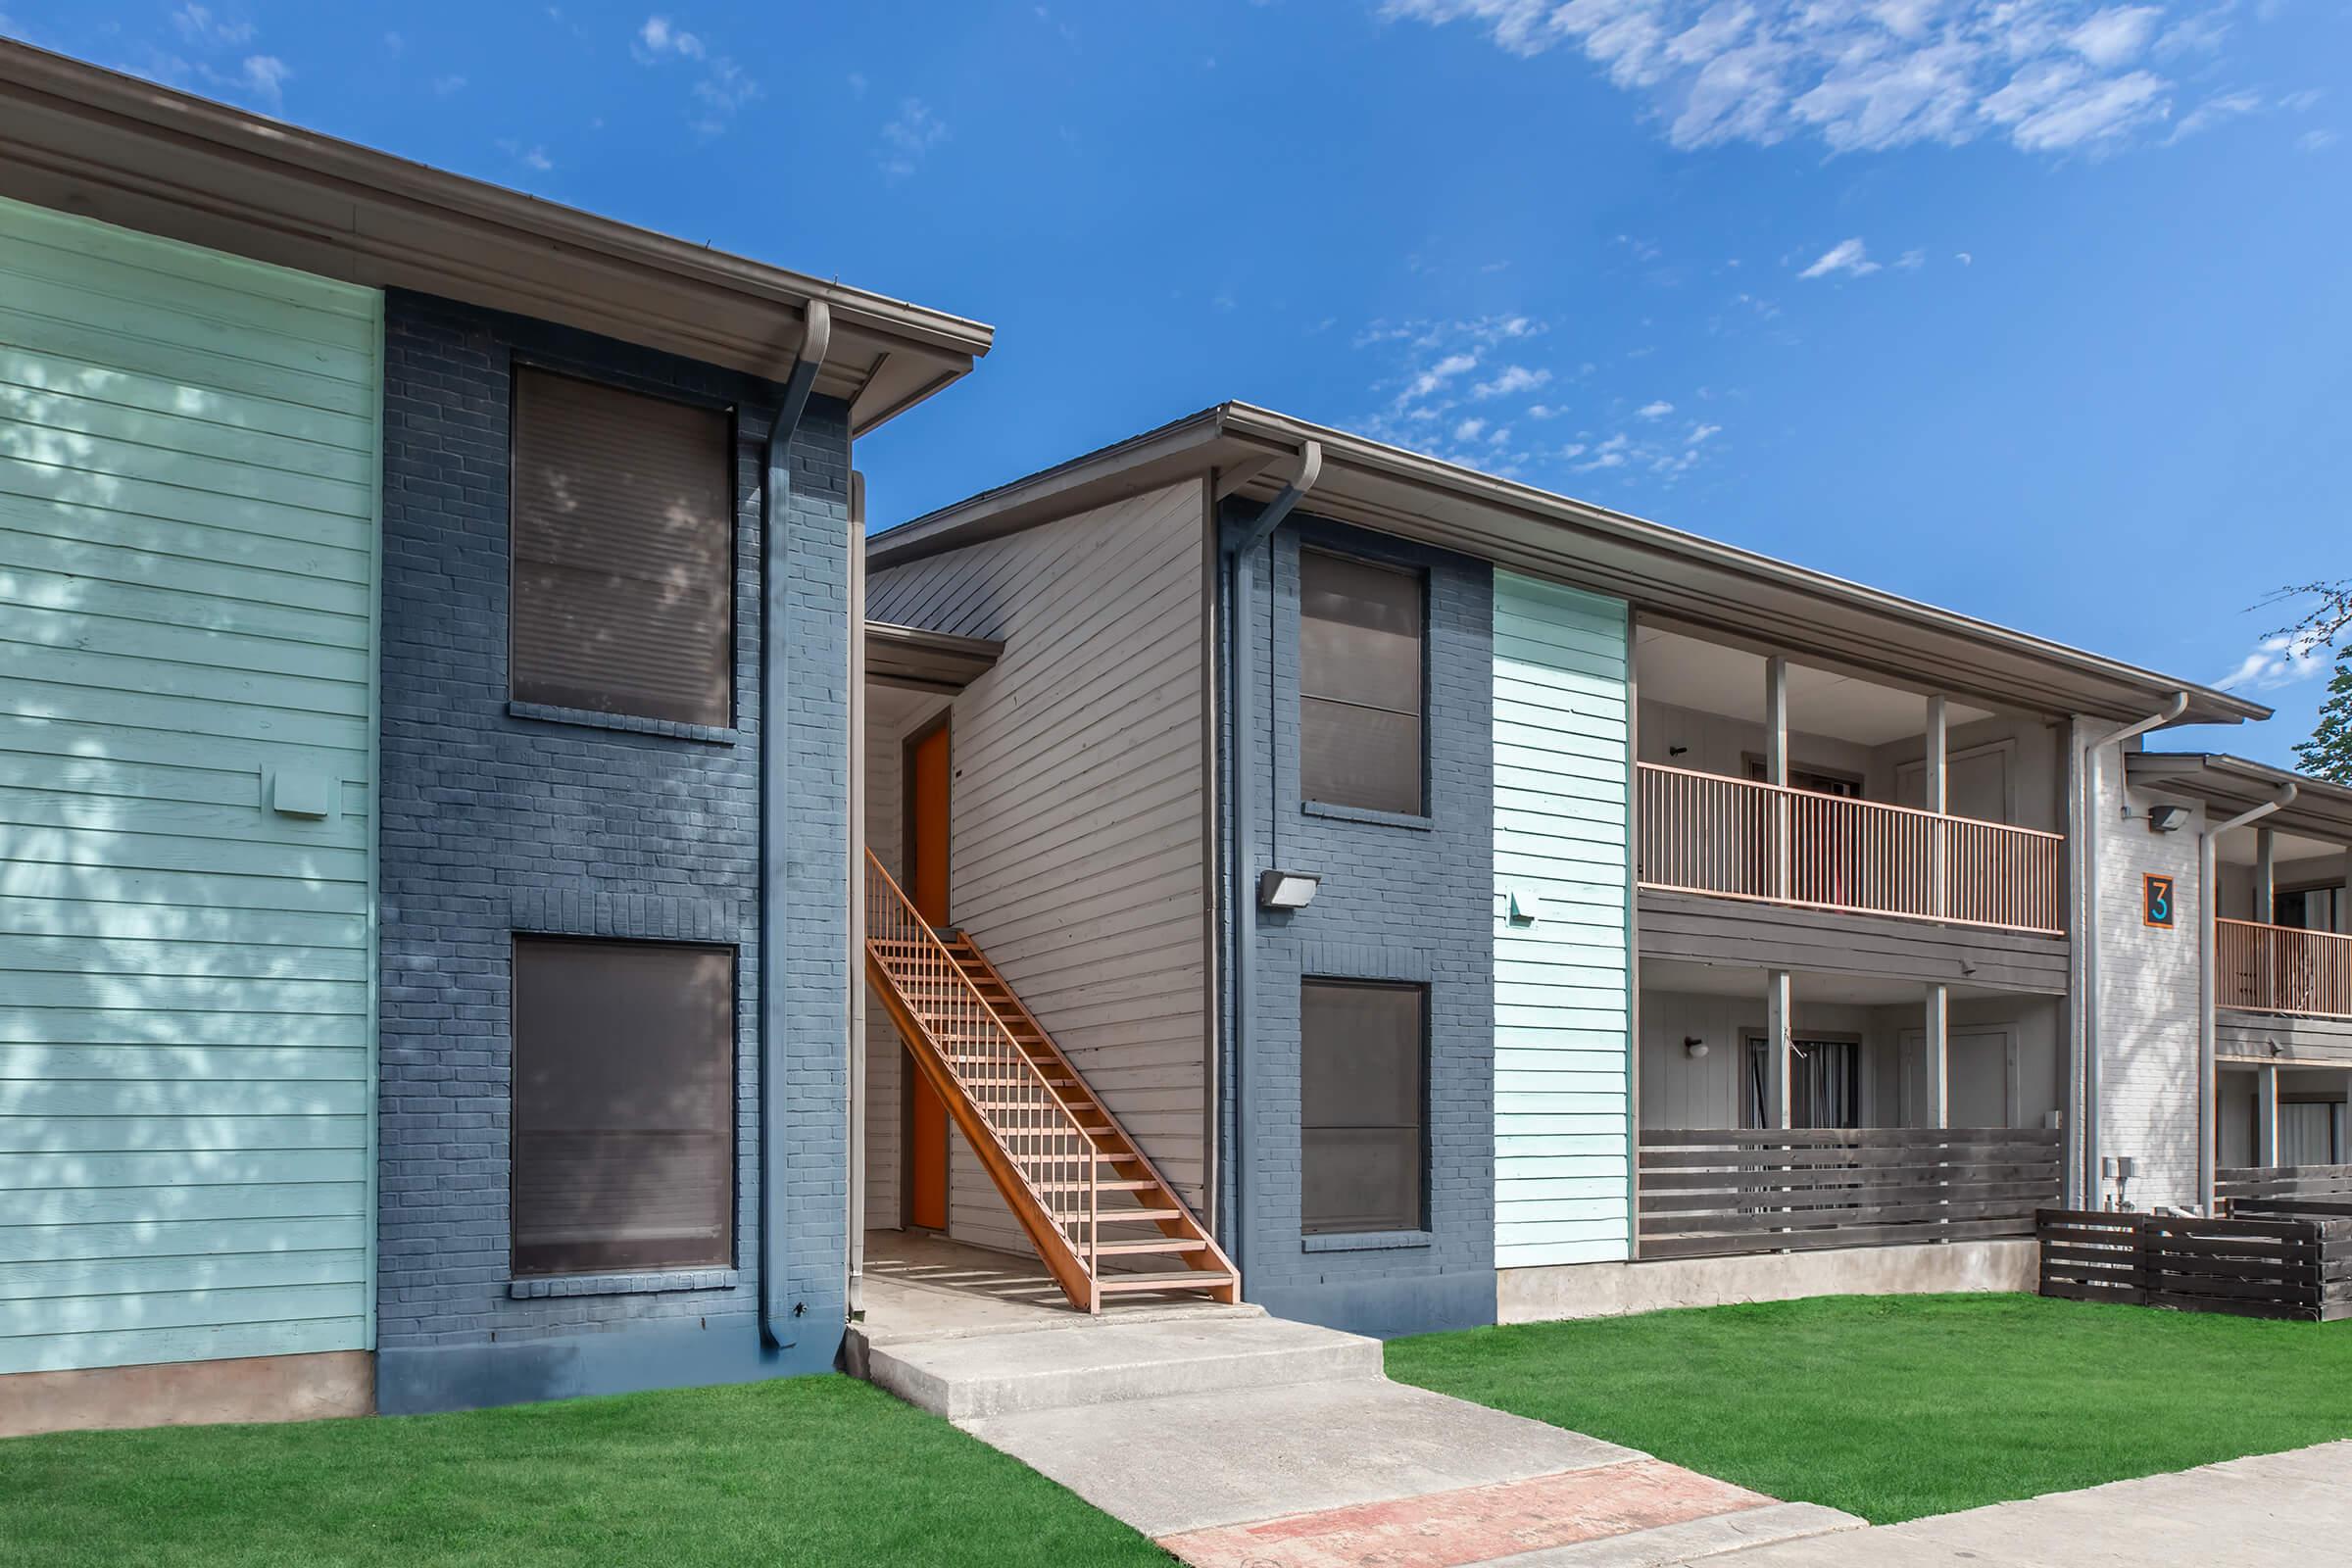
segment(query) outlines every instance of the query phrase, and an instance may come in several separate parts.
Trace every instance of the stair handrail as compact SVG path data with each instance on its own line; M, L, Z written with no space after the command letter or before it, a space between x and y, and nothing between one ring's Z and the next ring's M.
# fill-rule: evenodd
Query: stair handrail
M920 1012L890 958L875 948L884 938L881 931L911 928L929 949L937 979L961 990L967 1003L975 1004L1002 1044L1004 1057L1024 1067L1031 1082L1023 1086L1043 1097L1036 1108L1058 1124L1007 1133L993 1114L981 1115L991 1135L1064 1238L1083 1258L1090 1280L1099 1281L1099 1153L1092 1134L1080 1124L1072 1108L1028 1054L1013 1032L870 848L865 849L868 894L866 944L870 955L889 976L911 1012ZM1067 1165L1073 1156L1084 1166L1085 1205L1083 1213L1067 1213L1041 1191L1031 1173L1032 1165ZM1082 1153L1072 1156L1034 1148L1025 1152L1011 1139L1073 1140ZM942 1064L977 1105L981 1101L948 1053L940 1052ZM1068 1234L1075 1225L1084 1241Z

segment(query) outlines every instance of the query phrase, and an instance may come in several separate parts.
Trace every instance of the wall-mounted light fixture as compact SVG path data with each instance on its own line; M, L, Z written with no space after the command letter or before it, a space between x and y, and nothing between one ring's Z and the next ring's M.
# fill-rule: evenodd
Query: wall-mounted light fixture
M1686 1037L1682 1044L1687 1056L1694 1059L1706 1057L1709 1048L1706 1042L1700 1037Z
M2190 814L2189 808L2183 805L2152 805L2146 813L2149 831L2158 834L2167 834L2177 831L2184 825Z
M1296 871L1270 869L1262 872L1258 883L1258 902L1261 908L1286 910L1303 908L1311 903L1319 887L1320 874Z

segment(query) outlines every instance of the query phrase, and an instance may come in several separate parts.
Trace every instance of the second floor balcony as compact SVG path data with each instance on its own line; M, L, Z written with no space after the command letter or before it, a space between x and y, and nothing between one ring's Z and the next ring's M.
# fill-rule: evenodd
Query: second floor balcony
M2225 1008L2352 1021L2352 935L2230 918L2216 919L2216 1004Z
M1643 888L2050 936L2066 934L2065 838L2063 834L1646 762L1638 767L1636 821L1637 877Z
M1933 926L1974 928L2003 951L2018 951L2014 938L2066 938L2070 922L2062 727L2052 722L1769 656L1676 626L1644 622L1637 634L1638 748L1632 831L1638 882L1647 895L1692 897L1919 923L1918 941L1934 942Z

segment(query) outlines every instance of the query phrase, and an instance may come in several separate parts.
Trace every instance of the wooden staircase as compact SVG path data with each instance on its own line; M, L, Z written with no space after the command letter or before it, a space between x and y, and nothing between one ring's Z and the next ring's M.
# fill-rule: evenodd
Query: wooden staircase
M1072 1305L1099 1313L1104 1298L1185 1292L1228 1303L1239 1301L1239 1272L984 955L963 934L934 930L869 850L866 856L866 949L868 976L907 1046L910 1058L935 1091Z

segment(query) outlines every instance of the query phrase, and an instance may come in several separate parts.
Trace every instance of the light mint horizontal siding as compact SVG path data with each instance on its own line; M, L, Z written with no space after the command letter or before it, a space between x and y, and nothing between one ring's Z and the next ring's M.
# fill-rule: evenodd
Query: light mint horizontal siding
M375 600L381 319L375 293L0 201L0 1373L367 1348L371 1324ZM276 815L263 801L264 773L301 768L331 779L337 810L322 821Z
M1631 1034L1628 615L1623 603L1500 571L1495 582L1494 717L1494 746L1496 1262L1506 1268L1621 1259L1630 1254ZM1508 918L1513 892L1538 902L1532 923Z

